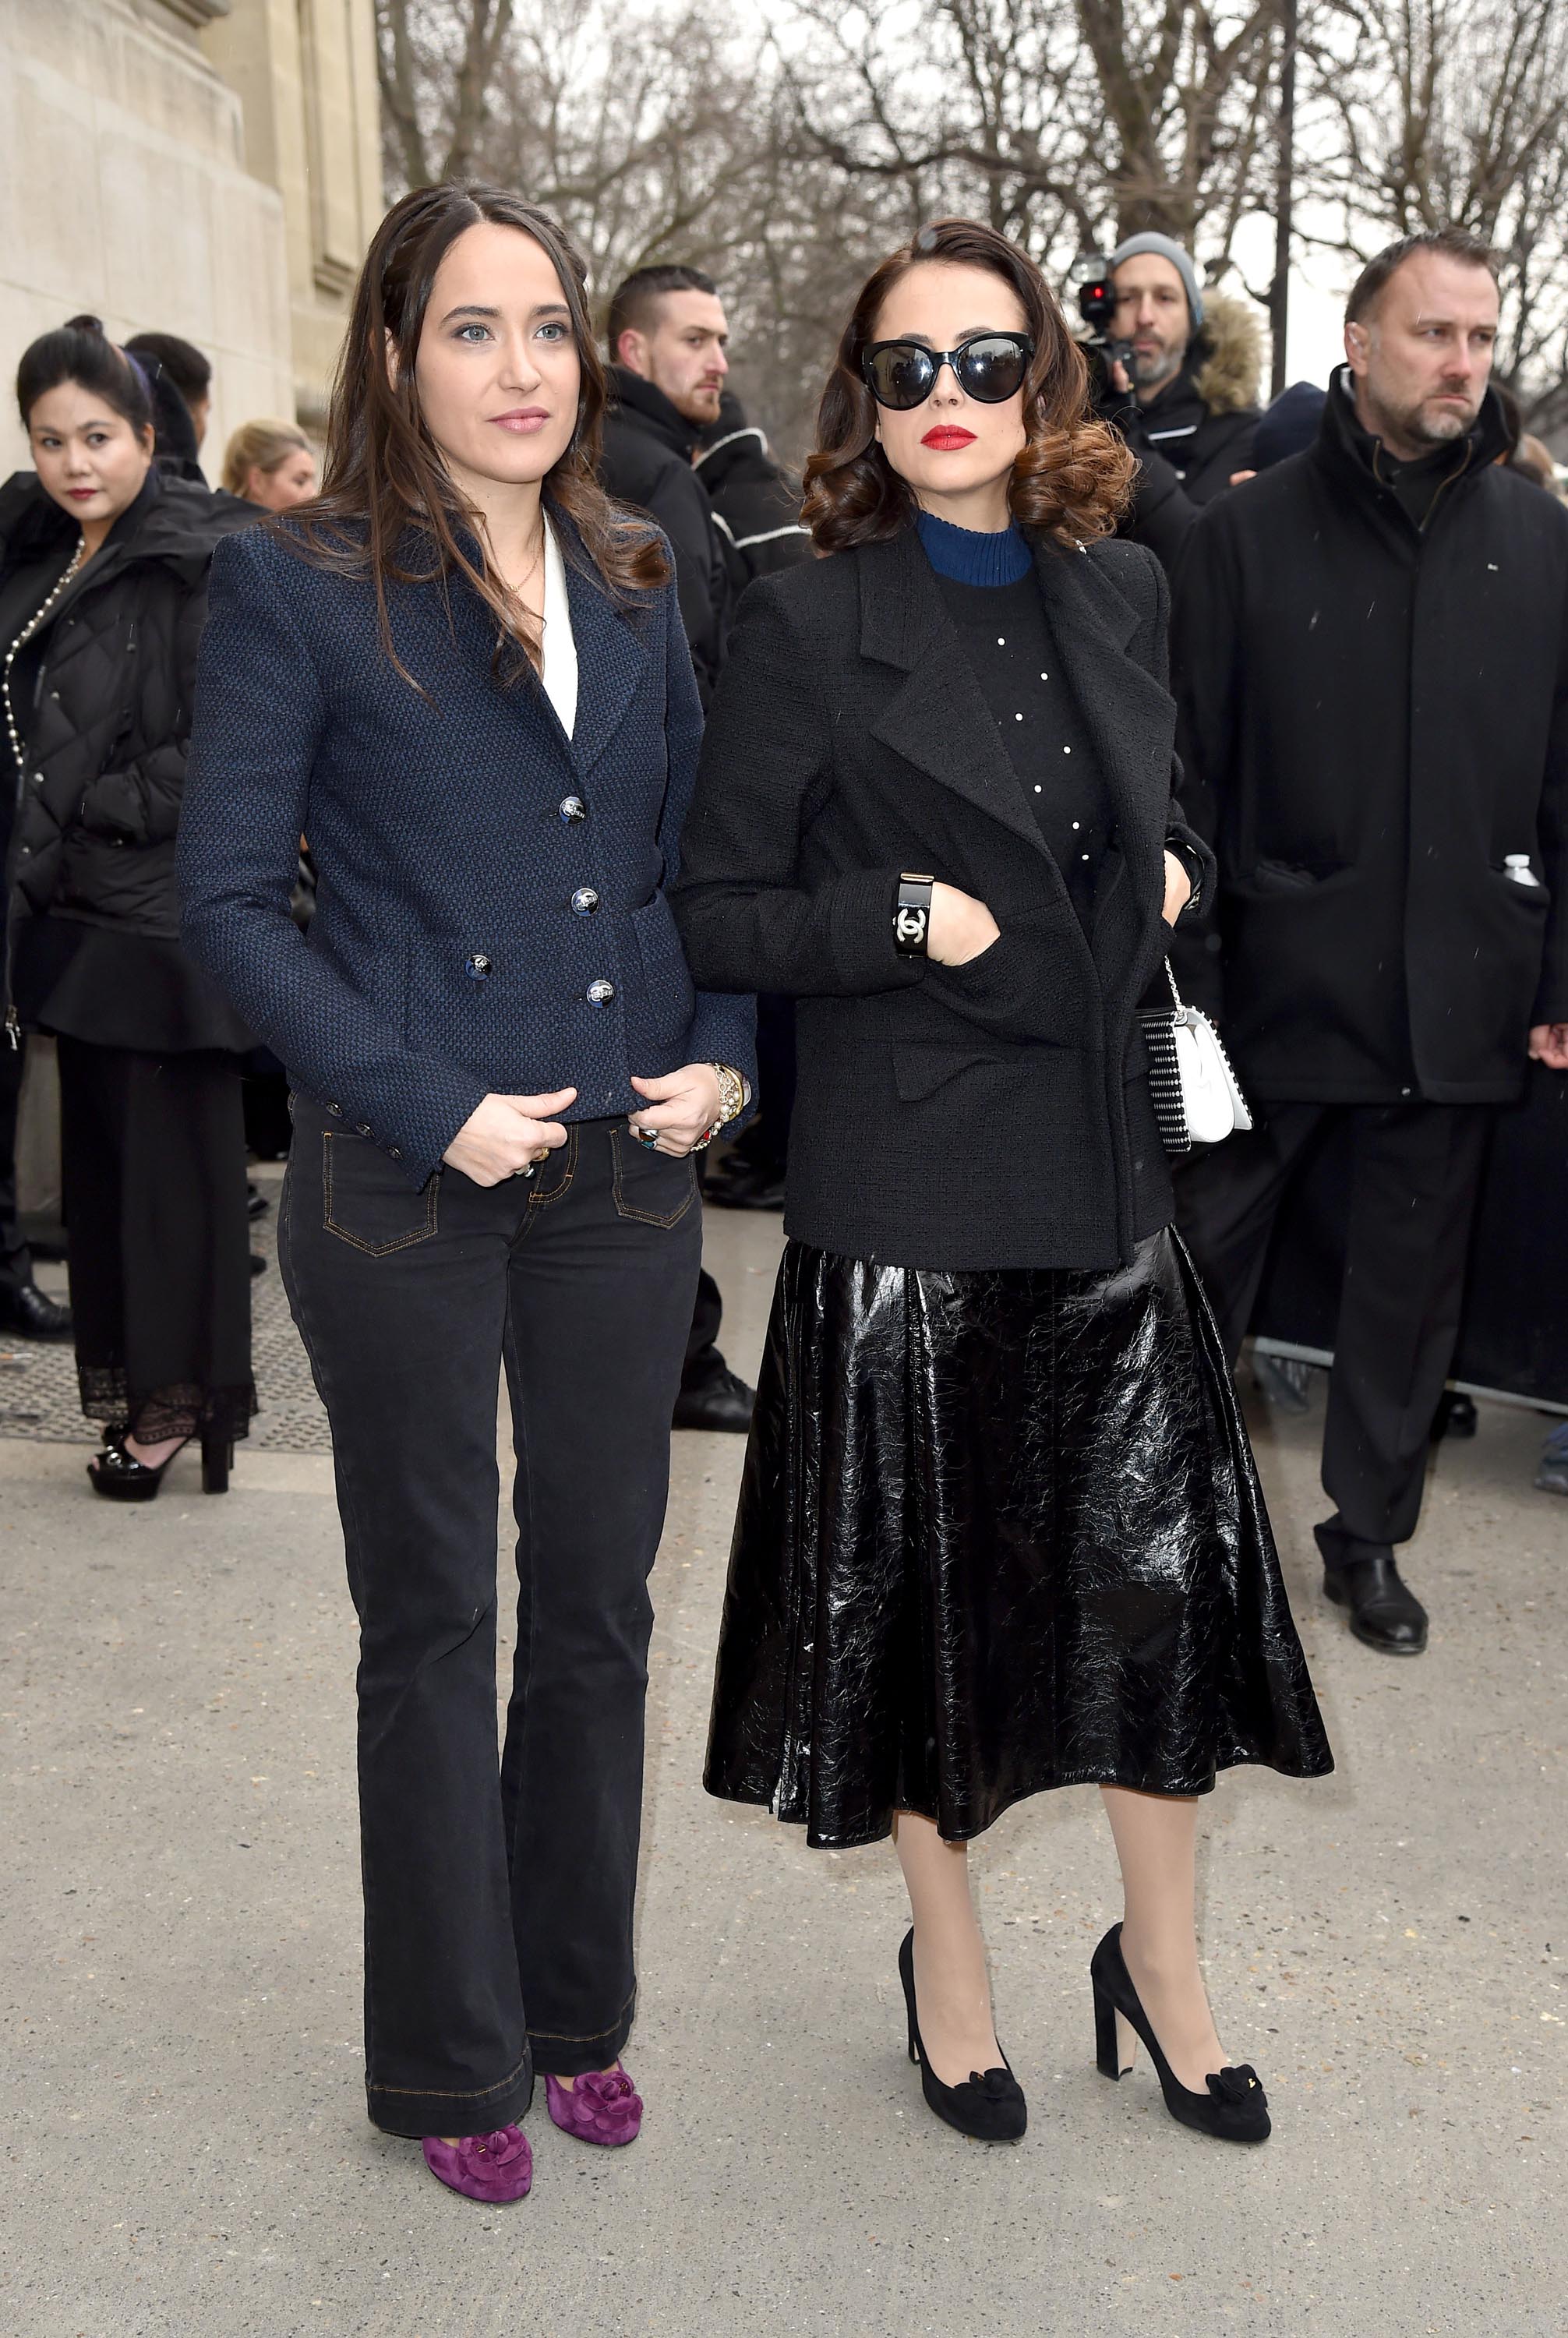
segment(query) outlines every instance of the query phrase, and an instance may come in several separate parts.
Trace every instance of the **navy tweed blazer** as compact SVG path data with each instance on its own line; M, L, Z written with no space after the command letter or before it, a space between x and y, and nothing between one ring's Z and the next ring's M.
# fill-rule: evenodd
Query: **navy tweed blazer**
M397 655L426 694L399 676L382 648L372 585L312 566L266 527L229 538L217 549L200 662L179 848L183 940L302 1089L386 1151L417 1188L485 1094L578 1089L568 1121L613 1116L640 1107L629 1080L714 1059L755 1078L752 1000L694 991L664 892L674 879L701 732L700 704L672 584L616 607L566 519L557 513L580 673L575 731L569 739L531 670L506 688L494 673L495 620L462 580L388 588ZM303 833L320 874L318 908L306 936L289 908Z

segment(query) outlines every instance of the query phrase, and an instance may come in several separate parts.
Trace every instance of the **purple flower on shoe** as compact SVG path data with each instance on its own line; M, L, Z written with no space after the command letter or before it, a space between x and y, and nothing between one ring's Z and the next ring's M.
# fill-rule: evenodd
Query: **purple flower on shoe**
M485 2134L463 2137L451 2146L436 2136L423 2140L424 2157L432 2173L448 2187L467 2197L494 2205L524 2198L531 2186L533 2166L531 2146L514 2124Z
M591 2144L611 2146L628 2145L639 2134L644 2104L626 2074L618 2066L612 2072L579 2075L568 2088L553 2075L546 2075L547 2104L551 2119L562 2130Z

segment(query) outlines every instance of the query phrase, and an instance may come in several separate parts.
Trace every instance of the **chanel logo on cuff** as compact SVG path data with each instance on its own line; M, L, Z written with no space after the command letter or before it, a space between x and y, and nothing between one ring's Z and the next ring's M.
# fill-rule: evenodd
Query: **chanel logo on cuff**
M934 878L927 874L906 872L900 875L897 900L894 917L894 938L896 950L903 956L925 956L927 950L928 930Z

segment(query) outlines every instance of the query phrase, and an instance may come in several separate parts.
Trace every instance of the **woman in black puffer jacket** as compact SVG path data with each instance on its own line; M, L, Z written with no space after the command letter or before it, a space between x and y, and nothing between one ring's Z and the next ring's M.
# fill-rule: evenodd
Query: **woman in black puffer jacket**
M65 1204L77 1359L84 1413L104 1423L103 1450L89 1469L96 1490L118 1498L151 1498L180 1446L199 1439L207 1489L220 1490L255 1404L251 1376L244 1137L234 1052L251 1044L242 1024L184 956L179 942L174 863L197 646L205 615L207 572L216 540L255 517L246 506L157 472L147 378L87 318L36 339L22 358L16 392L36 467L0 488L0 685L15 789L7 860L6 1022L58 1037Z

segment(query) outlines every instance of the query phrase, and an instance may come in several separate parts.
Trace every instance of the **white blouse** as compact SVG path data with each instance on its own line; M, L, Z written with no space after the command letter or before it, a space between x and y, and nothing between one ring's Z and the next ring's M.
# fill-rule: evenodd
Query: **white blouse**
M545 518L542 683L568 738L573 734L578 693L578 663L573 629L564 562L554 530Z

